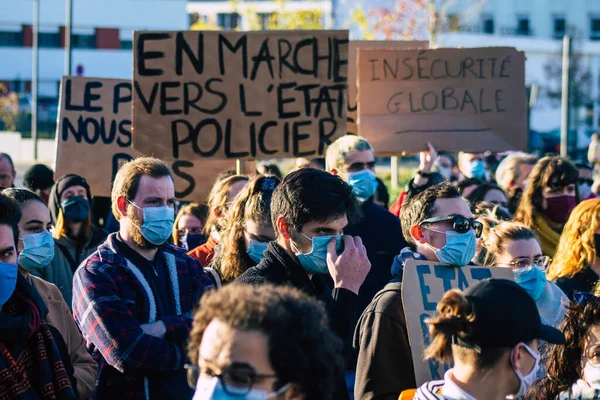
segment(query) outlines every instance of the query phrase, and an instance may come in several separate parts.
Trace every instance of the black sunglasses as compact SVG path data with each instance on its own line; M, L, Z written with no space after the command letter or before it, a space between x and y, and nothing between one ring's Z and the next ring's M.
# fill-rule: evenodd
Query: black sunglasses
M483 229L483 224L480 222L472 218L466 218L462 216L458 215L453 215L451 216L435 217L427 219L419 223L419 227L425 224L432 224L442 222L447 222L451 221L453 230L460 234L466 234L471 228L475 231L477 239L480 237Z
M586 184L586 183L590 185L591 186L593 185L594 181L593 179L589 179L579 178L578 181L579 184Z

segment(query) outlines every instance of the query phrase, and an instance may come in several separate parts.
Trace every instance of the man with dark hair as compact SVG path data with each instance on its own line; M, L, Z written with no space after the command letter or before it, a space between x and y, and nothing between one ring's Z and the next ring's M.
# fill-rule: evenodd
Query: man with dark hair
M321 170L306 168L290 173L274 191L271 203L272 222L276 230L277 239L270 243L262 261L256 266L251 268L238 278L237 282L251 284L261 284L288 285L299 289L322 301L328 309L333 331L341 338L349 349L354 326L358 292L370 268L370 264L361 238L343 235L343 230L359 216L358 205L351 187L339 178ZM333 280L334 288L330 289L324 277L328 273Z
M16 172L14 164L12 159L9 154L0 152L0 190L3 189L13 187L16 176Z
M375 297L360 318L355 332L354 345L359 351L355 389L355 398L360 399L397 399L403 390L415 387L414 373L401 295L401 286L404 264L410 259L438 262L458 266L467 266L475 255L476 238L481 231L481 224L474 220L468 204L460 195L455 187L447 182L430 187L413 198L403 207L401 218L402 230L411 247L403 249L394 261L392 268L393 280L381 291Z
M598 197L592 192L592 187L594 183L593 170L592 166L584 162L578 162L575 164L578 170L578 193L580 201L591 199Z
M188 384L197 390L195 399L220 399L224 398L302 400L306 399L335 400L335 383L342 370L341 341L328 328L328 322L325 312L317 300L295 289L288 287L237 285L228 285L217 291L213 291L202 298L195 316L188 349L191 364L188 368ZM225 377L238 377L237 381L233 382ZM228 392L234 392L240 396L227 396ZM265 376L261 380L257 375Z
M182 250L167 243L172 231L175 199L174 184L170 170L162 161L152 158L138 158L124 165L117 174L113 185L112 196L113 213L120 224L119 232L111 235L79 268L75 274L73 285L73 306L74 316L88 344L88 349L99 365L94 398L111 400L119 398L138 399L156 398L161 399L191 398L193 393L186 383L185 362L185 348L192 322L191 313L203 292L213 284L195 260L185 254Z
M24 186L39 196L43 200L46 205L48 205L51 190L54 183L54 173L50 168L43 164L35 164L26 171L23 180Z

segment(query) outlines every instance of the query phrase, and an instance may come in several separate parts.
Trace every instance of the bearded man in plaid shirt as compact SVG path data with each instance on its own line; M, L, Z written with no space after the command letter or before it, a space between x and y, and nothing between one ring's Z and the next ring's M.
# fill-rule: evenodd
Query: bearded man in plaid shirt
M166 243L172 231L175 200L173 177L165 163L153 158L139 158L124 165L119 171L113 184L112 197L112 210L120 225L120 231L112 235L79 267L74 276L73 303L74 316L87 342L88 349L99 364L99 371L92 399L190 399L193 395L186 382L186 352L185 348L192 322L192 312L202 294L213 285L198 263L182 250Z

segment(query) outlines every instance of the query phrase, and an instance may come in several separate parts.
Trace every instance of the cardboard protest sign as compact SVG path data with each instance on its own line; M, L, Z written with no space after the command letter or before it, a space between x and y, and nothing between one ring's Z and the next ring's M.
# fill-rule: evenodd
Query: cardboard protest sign
M359 135L358 130L357 121L358 117L357 110L357 50L360 49L428 49L428 41L401 41L383 40L381 41L350 41L349 45L348 83L347 134Z
M273 31L250 32L185 31L181 32L134 32L133 146L136 150L165 159L257 159L287 157L314 157L323 155L327 145L346 132L346 105L348 50L348 31Z
M526 150L528 134L527 127L527 110L525 88L524 54L512 48L491 47L487 48L414 50L358 50L358 79L359 127L360 135L369 141L378 154L400 154L404 152L419 152L425 150L427 142L433 143L438 150L473 152L516 150Z
M131 146L131 108L132 104L131 81L122 80L75 77L63 77L61 88L60 105L56 138L57 147L55 173L57 177L69 173L79 174L89 182L93 194L97 196L110 196L114 178L119 168L126 162L140 156ZM176 195L179 199L192 201L205 201L217 175L225 170L235 169L235 160L205 160L193 161L180 160L168 163L174 175Z
M435 360L423 360L424 349L429 345L430 339L426 320L435 316L437 304L448 290L455 289L464 290L477 281L492 278L514 280L512 270L508 268L475 266L467 266L459 268L432 262L409 260L405 266L402 285L402 296L417 385L419 386L427 381L443 379L445 372L452 366L443 364Z

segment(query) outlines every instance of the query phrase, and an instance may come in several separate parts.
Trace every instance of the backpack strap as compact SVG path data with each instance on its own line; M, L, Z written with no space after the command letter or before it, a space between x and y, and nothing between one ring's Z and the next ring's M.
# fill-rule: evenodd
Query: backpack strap
M220 277L218 273L214 268L210 267L204 267L203 269L206 274L207 272L207 274L212 281L216 288L218 289L222 287L222 282Z

